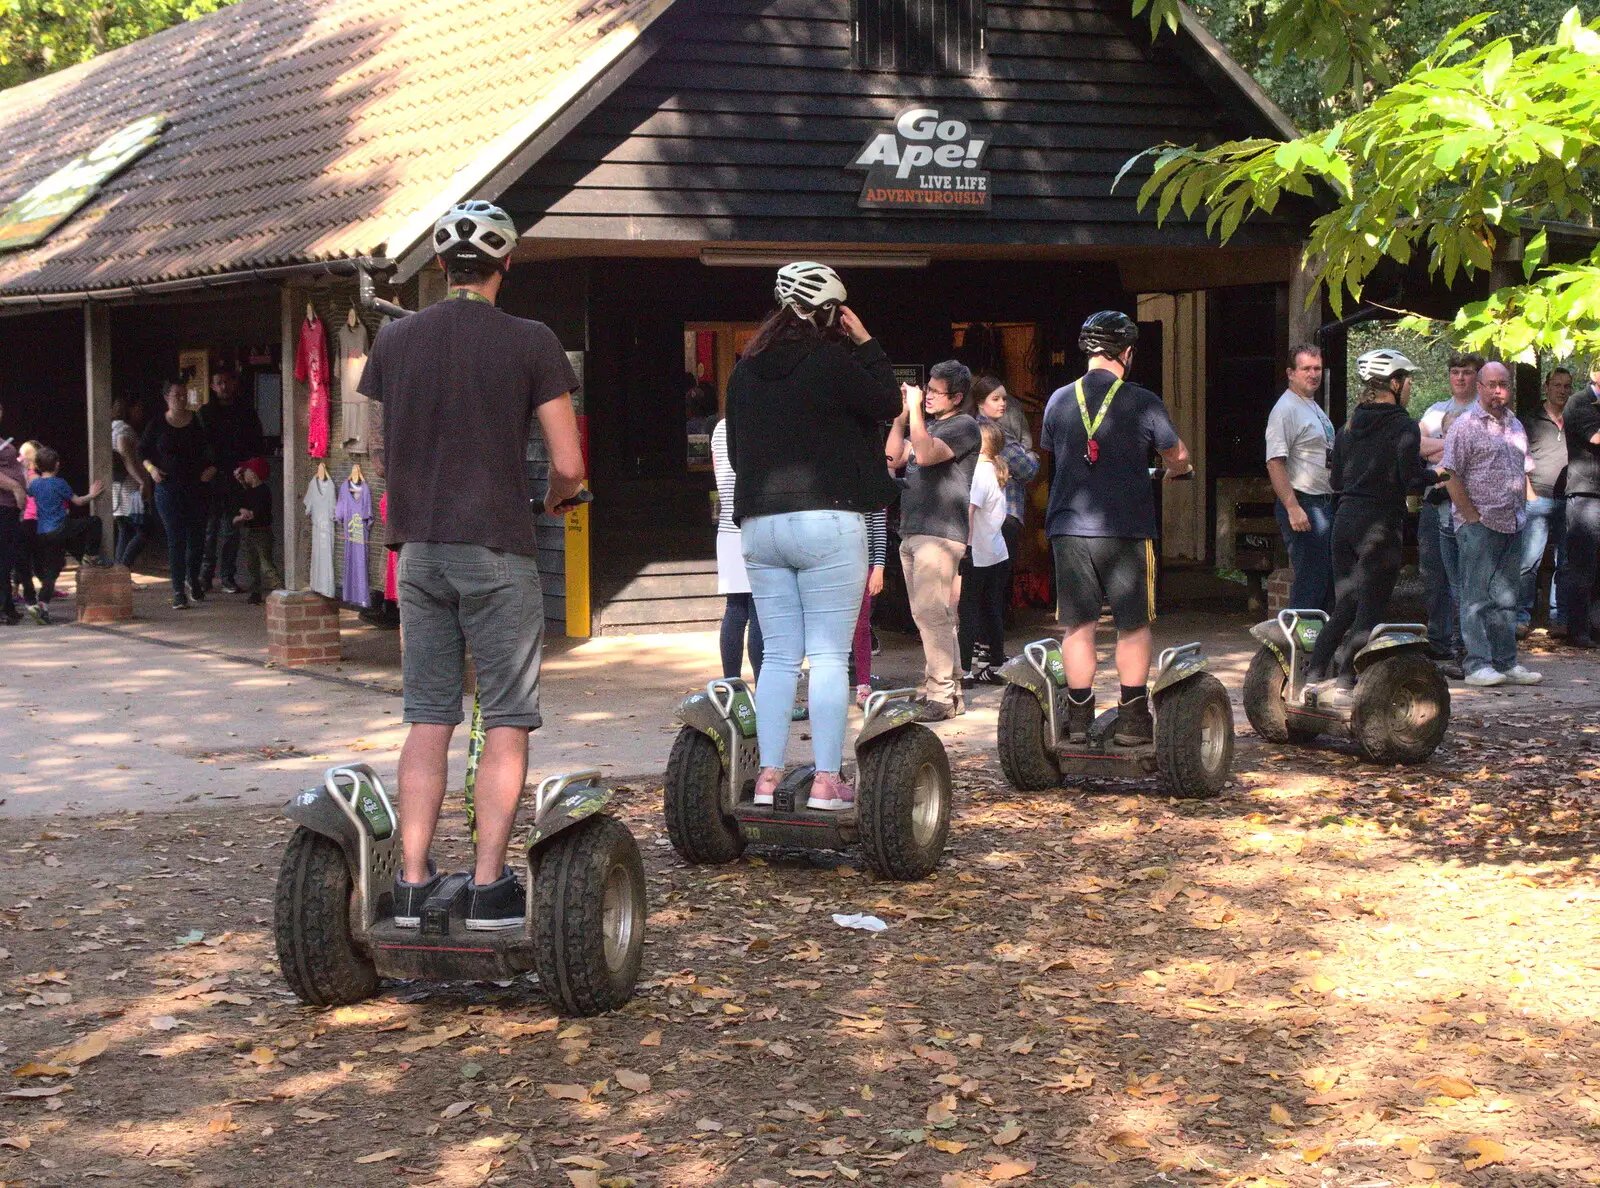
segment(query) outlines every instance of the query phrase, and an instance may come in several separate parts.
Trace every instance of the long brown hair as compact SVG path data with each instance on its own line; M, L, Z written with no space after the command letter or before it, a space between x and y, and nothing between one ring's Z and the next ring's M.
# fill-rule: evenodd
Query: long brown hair
M1009 482L1009 466L1001 454L1005 444L1004 431L999 423L994 421L986 421L980 424L981 446L981 457L989 459L994 467L997 482L1003 489Z
M808 341L818 345L828 341L843 341L848 337L836 321L831 327L823 328L800 316L787 306L781 306L766 317L740 357L747 359L754 358L766 350L785 342Z

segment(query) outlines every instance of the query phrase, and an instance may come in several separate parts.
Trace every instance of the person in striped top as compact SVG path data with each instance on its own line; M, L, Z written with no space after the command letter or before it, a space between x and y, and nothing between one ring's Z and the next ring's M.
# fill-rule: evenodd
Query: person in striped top
M872 599L882 591L887 554L887 515L886 510L865 513L867 537L869 572L853 640L853 659L856 683L856 702L863 707L871 690L872 637L871 624Z
M720 644L723 678L732 679L742 676L743 658L747 650L755 680L759 681L764 649L762 636L743 556L741 528L733 521L734 495L736 475L728 456L726 419L717 422L711 434L711 454L717 490L717 532L716 537L718 592L727 598L721 625Z

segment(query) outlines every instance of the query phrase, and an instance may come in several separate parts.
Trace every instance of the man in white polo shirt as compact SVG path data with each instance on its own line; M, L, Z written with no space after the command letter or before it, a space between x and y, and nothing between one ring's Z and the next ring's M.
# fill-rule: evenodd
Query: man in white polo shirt
M1331 610L1334 586L1331 556L1333 498L1329 465L1336 432L1331 421L1317 401L1324 367L1320 347L1308 344L1293 348L1286 373L1287 387L1270 413L1265 437L1267 469L1276 497L1275 511L1295 575L1289 601L1293 608Z

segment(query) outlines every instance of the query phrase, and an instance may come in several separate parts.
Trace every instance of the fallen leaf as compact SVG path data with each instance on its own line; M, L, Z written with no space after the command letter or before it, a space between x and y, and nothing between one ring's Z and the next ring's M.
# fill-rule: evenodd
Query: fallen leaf
M1425 1182L1433 1180L1438 1174L1438 1169L1433 1165L1421 1160L1410 1160L1407 1164L1407 1170L1413 1179Z
M1131 1149L1150 1149L1151 1145L1149 1141L1136 1132L1129 1130L1117 1130L1107 1136L1107 1142L1113 1145L1125 1147Z
M579 1084L545 1084L541 1087L550 1097L560 1100L569 1100L581 1102L586 1102L590 1100L590 1092L589 1087Z
M614 1074L617 1081L624 1088L638 1094L646 1093L651 1089L652 1083L650 1076L644 1073L626 1069L617 1069Z
M573 1188L600 1188L600 1182L597 1172L590 1170L575 1169L565 1171Z
M1281 1126L1294 1126L1295 1124L1287 1109L1280 1104L1275 1103L1270 1106L1269 1114L1271 1121Z
M358 1164L371 1164L397 1157L403 1153L401 1148L392 1148L386 1150L373 1153L356 1158L354 1162Z
M1469 1080L1448 1075L1434 1074L1423 1078L1416 1083L1415 1088L1423 1090L1435 1090L1444 1096L1456 1099L1464 1099L1477 1095L1477 1089Z
M315 1110L308 1107L301 1107L294 1110L294 1117L304 1124L310 1124L333 1119L335 1115Z
M166 1031L174 1029L178 1026L178 1022L174 1016L164 1015L151 1018L148 1022L149 1028L159 1031Z
M1022 1133L1022 1129L1018 1121L1013 1120L1007 1122L1001 1130L991 1137L991 1142L997 1146L1008 1145L1018 1139Z
M812 1169L786 1169L788 1175L798 1179L806 1179L827 1180L832 1178L834 1174L832 1170L824 1169L820 1170Z
M936 1125L953 1120L955 1116L954 1111L956 1100L954 1094L946 1094L939 1100L929 1105L925 1116L928 1123Z
M231 1111L225 1111L211 1119L208 1124L208 1132L215 1134L224 1133L239 1130L239 1125L233 1121Z
M607 1161L592 1156L577 1154L556 1159L555 1162L561 1165L587 1169L595 1171L610 1170Z
M1332 1141L1303 1149L1301 1153L1302 1160L1308 1164L1314 1164L1323 1158L1333 1150L1335 1145Z
M1036 1166L1036 1161L1017 1161L1009 1160L989 1166L983 1173L988 1180L995 1182L1002 1182L1020 1178L1031 1173Z
M661 1044L662 1034L661 1030L653 1030L639 1040L639 1047L659 1047Z
M0 1139L0 1146L9 1147L25 1151L31 1148L31 1139L26 1135L14 1135Z
M1237 976L1236 971L1229 967L1225 967L1218 971L1210 986L1203 988L1202 992L1209 996L1217 996L1224 995L1232 991L1235 985Z
M395 1046L395 1052L408 1054L436 1047L450 1040L466 1034L471 1028L467 1022L453 1026L440 1025L431 1033L414 1037L403 1041Z
M503 1040L525 1038L555 1031L560 1023L559 1017L551 1017L536 1023L506 1022L498 1024L489 1029L490 1033Z
M453 1119L472 1107L475 1103L471 1101L458 1101L446 1107L441 1113L441 1118L448 1119Z
M72 1069L58 1065L29 1061L12 1070L12 1074L14 1078L53 1077L71 1075Z
M1300 1076L1307 1088L1318 1093L1325 1093L1332 1089L1342 1074L1342 1070L1319 1067L1315 1067L1301 1071Z
M264 1067L273 1064L277 1058L277 1054L271 1048L260 1046L251 1050L243 1059L260 1067Z
M59 1085L55 1086L40 1086L23 1088L6 1091L3 1096L9 1098L29 1098L52 1097L72 1090L70 1085Z
M1491 1139L1476 1137L1467 1140L1465 1146L1477 1156L1468 1160L1463 1165L1466 1170L1475 1170L1489 1165L1503 1163L1507 1155L1506 1147Z
M1310 988L1317 993L1331 993L1336 987L1336 983L1324 974L1318 973L1310 979Z
M967 1149L971 1144L963 1142L942 1139L931 1136L927 1141L928 1145L942 1152L953 1154L958 1154Z
M84 1037L76 1043L56 1054L52 1059L55 1063L78 1066L84 1064L104 1053L108 1048L111 1037L109 1031L102 1030Z

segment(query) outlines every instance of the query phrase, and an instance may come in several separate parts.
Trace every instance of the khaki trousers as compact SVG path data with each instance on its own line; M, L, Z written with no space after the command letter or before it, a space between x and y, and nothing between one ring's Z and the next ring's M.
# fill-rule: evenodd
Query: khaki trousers
M903 539L899 550L912 614L920 633L926 662L923 692L929 701L949 705L959 692L958 645L958 613L953 603L953 592L961 560L966 547L964 542L927 535L913 535Z

